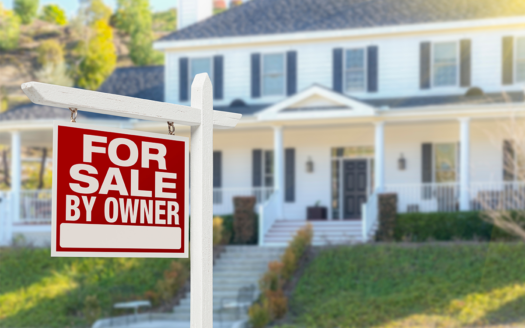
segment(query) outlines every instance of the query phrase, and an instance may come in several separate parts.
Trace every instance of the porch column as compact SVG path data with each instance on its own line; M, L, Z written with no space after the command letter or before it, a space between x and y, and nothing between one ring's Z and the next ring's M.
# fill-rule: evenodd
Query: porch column
M20 132L14 130L11 134L11 189L12 193L11 197L12 201L12 211L11 209L12 217L12 221L16 221L20 219L20 203L21 181L21 143Z
M284 154L283 143L283 128L280 126L275 126L274 129L274 186L275 190L279 193L277 201L277 219L283 219L284 182L284 163L283 158Z
M375 145L374 168L374 184L375 192L384 192L384 160L385 162L384 153L384 122L375 122Z
M460 166L459 170L460 180L460 186L459 205L461 211L467 211L470 209L469 202L469 195L470 173L470 164L469 166L470 158L470 118L460 118Z

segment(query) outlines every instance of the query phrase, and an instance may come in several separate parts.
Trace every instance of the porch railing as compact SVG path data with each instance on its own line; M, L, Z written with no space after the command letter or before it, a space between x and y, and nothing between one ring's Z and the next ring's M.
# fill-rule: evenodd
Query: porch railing
M12 232L12 226L10 214L11 210L10 192L4 192L0 191L0 246L6 246L11 243L12 235L11 230Z
M470 206L471 210L525 210L525 182L521 181L503 182L481 182L471 183L469 191L470 199Z
M363 242L367 242L374 233L373 229L378 227L377 226L378 213L377 196L376 192L369 195L367 202L362 204L362 236Z
M258 206L259 224L259 230L258 242L260 246L264 245L264 236L268 233L270 229L277 219L278 215L278 210L277 206L279 205L279 197L282 197L279 190L275 190L266 201Z
M51 221L52 211L52 190L23 190L20 194L20 216L19 220L15 220L15 222L24 223L43 223Z
M393 184L385 185L384 193L396 193L398 200L398 213L423 212L453 212L459 210L459 183L420 183L418 184Z
M248 187L249 188L213 188L213 209L214 215L218 215L231 214L234 212L234 208L233 201L234 197L243 196L253 196L256 200L256 204L262 204L269 199L273 192L273 188L267 187L256 187L252 188Z

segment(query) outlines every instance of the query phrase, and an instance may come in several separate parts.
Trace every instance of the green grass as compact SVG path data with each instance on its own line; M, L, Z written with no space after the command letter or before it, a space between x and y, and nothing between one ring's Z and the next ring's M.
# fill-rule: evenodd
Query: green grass
M525 322L525 243L484 243L482 244L416 245L368 245L339 247L323 251L306 269L292 296L291 311L297 316L294 324L299 327L468 327L480 325L500 325Z
M49 249L0 248L0 327L87 327L92 324L88 313L93 311L102 317L113 313L111 309L113 302L135 299L144 299L144 292L153 289L173 259L77 258L51 258ZM89 309L85 304L90 304Z

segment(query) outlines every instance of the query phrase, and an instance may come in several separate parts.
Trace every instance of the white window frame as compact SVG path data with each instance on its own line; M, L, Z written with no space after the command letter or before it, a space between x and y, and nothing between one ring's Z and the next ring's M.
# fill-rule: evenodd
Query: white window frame
M515 83L525 83L525 78L522 80L518 80L518 40L522 38L524 43L525 41L525 35L521 35L519 36L515 36L514 38L513 51L513 78ZM524 63L525 61L525 57L521 59Z
M460 44L459 40L448 40L443 41L431 42L431 77L430 75L431 83L431 88L454 88L459 87L460 79ZM445 43L456 43L456 73L455 84L440 86L436 86L434 82L435 72L435 60L434 56L435 48L434 50L436 44L442 44Z
M284 52L275 52L271 53L263 53L261 54L261 58L260 69L261 67L260 81L261 97L278 97L286 95L287 75L287 66L286 53ZM283 80L282 93L278 94L265 94L264 85L264 79L266 75L264 73L264 56L268 56L266 55L281 55L283 59Z
M367 47L354 47L350 48L344 48L343 59L343 68L342 72L343 76L343 85L344 89L343 89L345 93L353 93L366 92L367 88L368 80L367 82L368 74L368 58ZM346 67L347 53L348 50L363 50L363 85L362 89L357 89L349 90L347 86L346 75L347 71Z
M193 82L192 69L192 61L195 60L208 59L210 62L210 68L209 77L213 82L213 77L214 63L213 56L204 56L200 57L193 57L189 58L189 65L188 70L189 90L191 90L191 86Z

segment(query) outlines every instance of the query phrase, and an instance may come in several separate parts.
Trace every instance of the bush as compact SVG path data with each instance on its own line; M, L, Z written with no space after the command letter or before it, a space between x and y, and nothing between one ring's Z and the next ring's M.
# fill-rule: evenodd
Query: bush
M64 61L64 56L62 47L57 40L52 39L44 41L38 46L37 51L38 54L37 59L38 63L42 66L49 64L57 65Z
M270 312L268 308L268 303L265 299L261 304L254 304L251 308L250 306L249 312L250 322L253 328L260 328L264 327L271 321Z
M36 17L37 12L39 4L39 0L14 0L14 10L21 20L24 25L31 23L34 17Z
M48 4L43 7L42 12L41 19L48 22L57 24L62 26L67 24L67 17L65 11L55 4Z
M19 17L13 14L13 11L4 9L2 4L0 1L0 50L11 50L17 47L19 38L20 30L20 21Z
M223 232L222 243L226 245L231 244L237 244L235 241L235 236L234 223L233 225L234 220L233 215L222 215L219 217L223 220L222 223ZM254 240L248 244L258 244L258 214L256 213L254 214L255 224L255 235Z
M221 244L223 240L223 219L219 217L215 217L213 220L213 245L215 246Z
M175 262L174 260L171 264L169 269L165 271L163 279L158 281L156 288L156 292L152 293L151 291L146 292L145 296L150 298L150 299L154 305L159 301L167 302L171 300L179 291L185 284L188 279L190 273L187 267L180 262Z
M459 240L481 240L485 241L492 240L511 240L515 238L483 219L480 212L439 212L437 213L413 213L397 214L396 223L394 230L394 239L397 241L405 241L422 242L430 240L444 241Z

